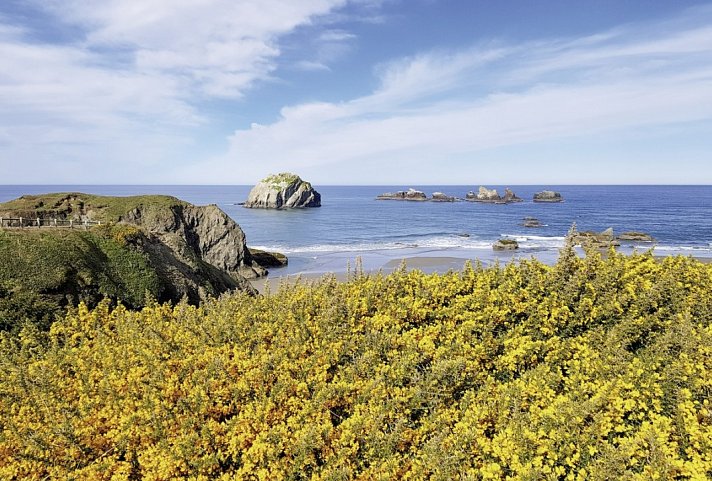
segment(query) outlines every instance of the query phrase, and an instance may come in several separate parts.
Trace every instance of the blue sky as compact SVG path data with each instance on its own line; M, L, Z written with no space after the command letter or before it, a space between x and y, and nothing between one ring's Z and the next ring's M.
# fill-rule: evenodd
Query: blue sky
M581 1L343 0L3 0L0 9L0 183L250 184L272 172L293 171L317 184L429 184L712 183L712 6L709 2L612 0Z

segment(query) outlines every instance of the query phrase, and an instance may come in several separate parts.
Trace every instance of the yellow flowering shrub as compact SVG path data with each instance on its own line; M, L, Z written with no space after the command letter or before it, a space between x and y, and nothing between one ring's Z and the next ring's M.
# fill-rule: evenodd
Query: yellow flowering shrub
M605 480L703 480L712 478L712 267L685 257L656 259L650 254L625 256L611 253L604 259L594 253L581 258L564 254L555 267L532 261L487 268L478 265L442 275L400 270L390 275L356 275L342 284L332 278L280 286L279 291L254 298L236 292L199 306L155 304L136 312L104 303L92 311L80 306L44 333L31 327L0 337L0 479L197 480L427 480Z

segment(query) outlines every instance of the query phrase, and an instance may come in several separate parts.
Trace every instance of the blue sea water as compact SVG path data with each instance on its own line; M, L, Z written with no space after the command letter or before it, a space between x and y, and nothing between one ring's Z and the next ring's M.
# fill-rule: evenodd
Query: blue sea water
M484 263L534 256L546 262L554 262L569 227L575 222L580 230L601 230L611 227L618 233L631 230L647 232L656 238L655 253L660 255L677 254L712 257L712 186L556 186L554 190L561 192L566 202L554 204L532 203L532 195L547 186L510 186L525 202L505 205L464 202L449 203L386 201L374 200L379 193L404 189L411 186L314 186L322 195L322 208L284 211L247 209L237 204L246 199L251 186L94 186L0 186L0 202L25 194L74 191L106 195L167 194L197 204L217 204L244 229L249 246L282 252L289 256L290 266L274 272L282 273L342 271L359 256L365 269L378 269L402 258L429 257L481 259ZM417 186L412 186L429 194L436 191L461 197L478 186ZM516 239L521 247L516 253L494 253L490 244L502 236ZM524 216L539 218L545 227L534 229L520 226ZM648 249L651 245L622 245L623 252ZM453 258L453 268L459 266ZM504 186L495 186L501 192Z

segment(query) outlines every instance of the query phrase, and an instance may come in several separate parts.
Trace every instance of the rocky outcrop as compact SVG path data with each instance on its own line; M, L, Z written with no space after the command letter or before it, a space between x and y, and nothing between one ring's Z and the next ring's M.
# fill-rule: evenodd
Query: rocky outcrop
M449 196L441 192L433 192L432 195L431 200L434 202L455 202L456 198L452 196Z
M249 208L288 209L294 208L321 207L321 195L314 189L310 183L302 180L299 176L288 173L281 173L276 175L272 175L259 182L250 192L243 206Z
M266 275L266 271L253 260L246 246L245 236L242 230L231 218L215 205L201 206L186 204L173 206L169 209L153 210L138 206L119 218L119 221L137 225L157 236L178 254L192 253L202 260L232 275L243 276L248 279Z
M508 188L505 189L505 194L502 198L502 200L506 203L522 202L524 200L515 195L515 193Z
M561 202L564 200L560 193L554 191L546 190L534 194L533 199L534 202L545 202L552 203Z
M477 194L471 191L467 193L466 198L468 200L476 201L481 202L498 202L502 200L498 193L496 189L488 189L484 186L480 186Z
M600 232L589 231L577 232L573 235L573 241L574 245L588 246L599 249L607 249L611 247L616 247L620 245L620 243L615 236L612 227Z
M376 197L377 200L394 200L417 201L426 201L427 197L425 193L411 188L407 191L402 191L392 192L381 194Z
M467 193L466 200L477 202L488 203L505 204L517 202L522 202L522 199L518 197L515 193L508 188L505 189L505 196L500 196L496 189L488 189L481 185L477 193L471 191Z
M493 250L501 251L504 250L515 250L519 248L518 241L511 239L498 239L492 246Z
M537 218L531 217L524 217L521 225L528 228L539 228L543 226L543 225Z
M280 267L288 266L288 258L284 254L265 251L253 248L249 248L249 251L254 261L263 268Z
M653 242L656 240L652 236L646 233L638 232L625 232L618 235L618 240L624 241L637 242Z

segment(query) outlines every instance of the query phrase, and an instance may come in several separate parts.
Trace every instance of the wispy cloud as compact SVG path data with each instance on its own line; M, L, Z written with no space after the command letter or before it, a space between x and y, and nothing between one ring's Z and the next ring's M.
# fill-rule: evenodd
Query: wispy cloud
M18 158L32 158L34 163L46 163L60 175L78 167L86 181L101 179L107 164L122 165L116 171L124 181L155 181L157 172L168 178L165 166L173 158L179 165L194 132L207 120L200 103L214 99L239 99L257 83L271 79L281 55L279 39L294 30L346 5L349 0L302 0L295 2L280 0L245 1L227 0L147 0L138 2L74 0L30 0L27 4L33 6L41 17L69 28L75 35L62 43L44 38L42 25L13 25L0 6L0 128L6 140L0 156L0 166L19 176L32 173L32 169L17 162Z
M391 62L376 69L381 85L370 95L339 103L309 103L284 108L277 122L234 132L229 154L209 164L241 172L241 178L255 179L269 171L311 169L320 166L348 166L379 159L383 174L395 180L399 172L388 170L391 159L409 158L414 169L452 155L474 154L491 148L562 138L712 119L712 8L698 8L672 21L631 25L584 38L546 40L515 45L501 43L477 45L462 51L427 53ZM332 175L331 181L349 181Z

